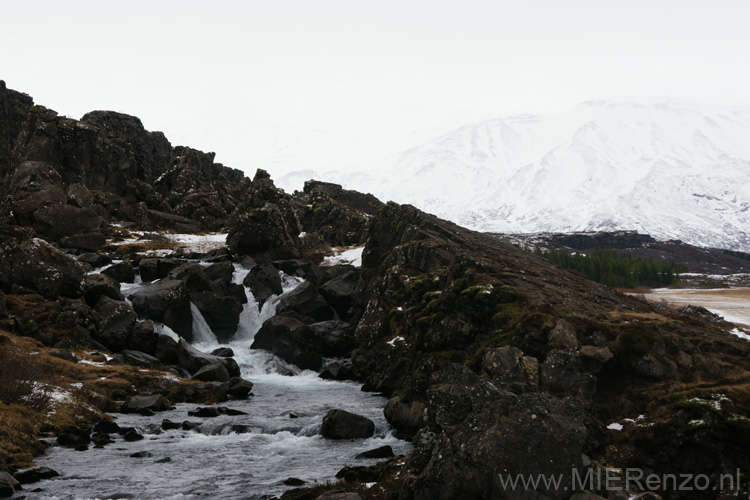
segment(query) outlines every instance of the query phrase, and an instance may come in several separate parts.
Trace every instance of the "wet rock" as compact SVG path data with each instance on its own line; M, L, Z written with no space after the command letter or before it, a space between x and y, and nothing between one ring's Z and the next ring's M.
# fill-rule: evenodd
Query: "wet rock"
M173 279L184 281L187 291L191 293L207 291L213 291L214 289L211 281L205 272L205 268L196 262L190 262L179 266L170 271L169 277Z
M133 283L135 280L135 272L133 266L130 261L126 260L112 265L101 271L101 273L112 278L120 283Z
M335 477L338 479L342 479L347 483L351 483L362 482L360 483L376 482L379 478L379 474L376 468L367 466L346 466L338 472Z
M391 446L386 445L381 447L366 451L355 456L356 459L370 459L389 458L394 456L393 450Z
M183 281L167 279L158 282L145 285L131 292L128 297L132 301L134 309L139 315L155 321L162 322L182 337L192 339L192 313L190 307L190 300Z
M215 356L200 351L189 344L182 339L179 340L177 356L179 365L191 373L195 373L205 366L213 364L218 362L224 365L231 377L240 377L240 370L239 366L234 359Z
M175 422L173 422L167 419L164 419L161 424L161 429L164 430L175 430L180 428L182 424Z
M180 427L183 430L192 430L200 426L202 424L199 422L183 421Z
M6 472L0 472L0 498L12 497L16 491L21 491L21 483L8 473Z
M158 359L165 365L174 365L178 364L178 350L179 352L178 343L173 338L165 334L157 333L155 350L154 355Z
M73 363L78 363L78 358L74 353L67 349L60 349L50 352L50 356L52 356Z
M215 356L224 357L234 357L234 351L229 347L220 347L211 352L211 355Z
M341 360L334 360L327 362L319 376L323 379L338 380L348 380L354 378L354 371L352 361L348 359Z
M44 480L45 480L60 476L58 472L48 467L38 467L36 468L23 470L14 474L14 478L21 484L32 484Z
M148 282L167 277L173 269L174 269L181 264L174 259L160 258L142 258L139 263L139 267L141 278L143 282Z
M259 265L252 267L243 281L243 285L251 290L255 299L261 308L267 299L273 295L278 295L282 293L282 286L280 276L278 270L270 263L265 265Z
M188 411L188 415L201 418L213 418L218 417L221 413L218 407L199 407L194 410Z
M92 440L95 445L94 448L102 448L108 444L115 442L111 438L109 434L105 433L97 433L93 436Z
M283 481L283 485L284 484L288 486L300 486L306 483L306 482L300 479L292 477L289 478Z
M227 394L232 397L236 399L244 399L248 397L251 393L253 388L253 383L238 377L233 377L229 382L227 390Z
M128 442L133 442L142 440L145 438L140 433L133 429L130 429L123 435L123 439Z
M193 380L227 382L231 379L229 373L223 363L219 362L217 362L204 366L193 375Z
M356 439L373 437L374 431L374 422L368 418L342 410L330 410L326 415L323 420L321 428L321 435L326 438L331 439Z
M164 411L169 409L166 399L161 395L152 395L148 396L133 396L127 399L121 409L121 413L140 413L145 410L156 412Z
M87 449L91 439L89 430L87 429L68 428L58 433L57 440L56 439L57 444L64 447L73 448L77 450L83 450Z
M326 321L332 319L334 315L334 311L317 291L312 283L308 282L304 282L291 292L282 297L279 301L277 308L277 313L288 312L292 312L309 317L317 321Z
M169 463L172 461L171 457L164 457L164 458L157 460L153 463L158 464Z
M139 451L141 452L137 452L130 455L130 458L149 458L153 456L154 455L150 452L146 451Z
M120 283L108 276L103 274L89 274L84 277L83 289L85 300L90 307L94 307L103 295L117 301L124 301L124 298L120 291Z
M93 428L93 433L119 433L121 429L119 425L115 422L110 420L105 420L97 423Z

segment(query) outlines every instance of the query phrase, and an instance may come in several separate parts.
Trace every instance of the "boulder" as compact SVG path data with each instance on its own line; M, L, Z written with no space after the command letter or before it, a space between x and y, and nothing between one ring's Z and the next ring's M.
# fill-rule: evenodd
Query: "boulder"
M21 490L21 483L18 481L11 475L7 472L0 472L0 498L5 498L12 497L15 493L17 491Z
M248 397L251 393L253 388L253 383L249 381L243 379L239 377L234 377L229 381L229 385L227 389L227 394L232 397L236 399L244 399Z
M177 354L179 366L194 374L204 367L216 363L223 364L231 377L240 377L240 372L239 365L231 358L227 358L211 355L200 351L189 344L184 339L180 339L178 346L178 352Z
M321 428L321 435L326 438L331 439L365 439L373 436L375 427L373 421L365 417L342 410L338 409L328 411L323 420Z
M190 293L214 290L211 280L205 272L204 267L195 262L190 262L176 267L170 271L169 276L170 278L184 281L186 288Z
M21 484L32 484L44 480L50 479L59 476L59 473L52 469L47 467L36 467L38 468L28 469L17 472L14 476L17 481Z
M158 339L153 322L150 319L142 322L136 322L133 327L131 337L128 343L129 347L134 350L141 351L150 355L155 355L157 348L157 341Z
M218 281L222 283L228 283L232 281L234 270L234 265L230 262L225 261L212 264L204 269L206 276L212 281Z
M63 237L58 240L58 243L61 247L87 251L92 252L98 251L106 242L106 237L101 232L87 232Z
M309 317L317 321L325 321L334 318L334 311L317 291L312 283L308 282L304 282L294 290L285 295L280 298L277 308L277 313L288 312L292 312Z
M423 402L406 399L400 395L395 395L388 400L384 410L384 414L388 422L396 428L408 435L412 435L425 425L424 417L426 406Z
M222 357L234 357L234 351L229 347L223 346L225 347L220 347L211 352L211 355Z
M173 269L174 269L181 264L174 259L162 258L142 258L139 263L139 268L142 281L147 282L167 277Z
M272 263L277 269L290 276L298 277L310 282L317 286L323 283L326 278L326 275L324 270L309 260L299 259L276 261Z
M112 265L101 271L101 273L110 277L121 283L133 283L135 280L135 273L132 265L130 261L126 260Z
M375 449L370 450L360 453L355 456L356 459L370 459L389 458L394 456L393 450L391 446L386 445Z
M117 301L124 301L124 298L120 291L120 284L112 278L103 274L87 274L84 278L83 290L85 299L87 303L90 307L94 307L102 296L108 297Z
M126 349L122 351L125 363L136 366L145 367L151 367L160 366L161 362L155 357L140 351Z
M174 365L178 364L178 353L179 349L178 344L173 338L165 334L157 333L155 350L153 355L165 365Z
M133 396L127 399L121 408L121 413L140 413L147 411L158 412L168 410L169 407L165 397L159 394L158 395L142 396Z
M231 378L227 369L222 362L215 362L201 368L193 375L193 379L209 382L213 381L224 382L228 382Z
M340 317L344 318L348 317L348 313L354 303L355 292L359 278L358 273L354 271L350 271L333 278L322 285L319 290L322 297L336 310Z
M99 215L93 210L89 208L82 209L72 205L62 204L48 205L33 212L34 222L33 228L40 234L43 234L53 240L58 240L64 237L70 237L76 235L88 233L98 233L102 225L102 221Z
M250 269L242 284L250 289L259 307L263 305L267 299L273 295L279 295L283 292L280 276L278 271L273 265L268 264L264 265L258 265Z
M6 238L0 245L0 288L7 293L19 288L29 291L34 291L46 298L52 300L62 297L76 298L81 296L83 291L82 282L85 271L84 266L66 255L43 240L37 238L25 240L21 240L14 238Z
M515 347L506 346L504 347L487 350L482 360L482 370L490 376L493 383L499 387L513 384L526 385L536 385L540 382L538 373L539 369L537 359L529 356L524 356L522 351Z
M93 334L94 339L113 351L118 352L130 346L130 339L137 317L136 313L130 307L127 303L114 300L106 296L102 296L96 304L94 311L98 314L97 329Z
M192 339L192 313L190 307L190 300L183 281L168 279L140 287L131 292L127 297L132 301L134 310L141 316L156 321L162 322L182 337Z
M267 262L273 260L299 257L299 241L298 236L300 230L292 208L286 204L278 204L266 203L262 206L235 211L229 224L229 232L227 238L227 245L232 253L243 255L249 255L259 262Z
M98 268L106 266L112 263L112 259L108 256L103 254L97 253L84 253L78 257L78 261L84 263L89 264L93 268Z

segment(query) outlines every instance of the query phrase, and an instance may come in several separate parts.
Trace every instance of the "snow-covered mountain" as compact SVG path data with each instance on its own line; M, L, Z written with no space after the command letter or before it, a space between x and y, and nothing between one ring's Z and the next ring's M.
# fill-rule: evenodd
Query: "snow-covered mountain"
M710 110L680 102L645 104L632 102L589 101L560 114L539 116L521 115L468 125L387 159L376 169L363 167L361 171L293 172L279 180L282 188L299 188L304 180L312 178L341 183L346 187L372 193L380 198L413 205L473 229L501 232L524 232L634 229L663 239L676 238L698 245L750 250L750 110L737 108Z

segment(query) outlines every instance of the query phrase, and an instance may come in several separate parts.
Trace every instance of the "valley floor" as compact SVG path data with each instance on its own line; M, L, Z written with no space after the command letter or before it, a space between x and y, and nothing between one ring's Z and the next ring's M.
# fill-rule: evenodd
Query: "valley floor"
M750 327L750 288L723 288L721 289L655 289L643 295L650 301L665 301L670 304L678 306L693 305L704 307L712 312L720 315L730 322Z

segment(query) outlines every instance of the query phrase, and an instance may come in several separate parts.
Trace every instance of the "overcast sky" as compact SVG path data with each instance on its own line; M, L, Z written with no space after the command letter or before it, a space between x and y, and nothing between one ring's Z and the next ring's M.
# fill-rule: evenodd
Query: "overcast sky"
M744 0L627 0L552 0L370 1L340 0L250 1L25 1L4 2L0 24L0 76L10 87L31 94L37 102L76 118L93 109L110 109L139 116L149 130L164 130L171 142L217 152L217 161L252 172L259 164L280 171L324 166L346 168L359 157L397 150L471 121L510 114L558 112L585 100L631 97L646 98L672 97L714 105L750 105L749 29L750 3Z

